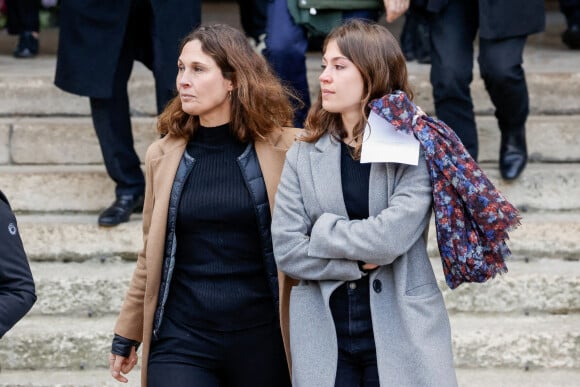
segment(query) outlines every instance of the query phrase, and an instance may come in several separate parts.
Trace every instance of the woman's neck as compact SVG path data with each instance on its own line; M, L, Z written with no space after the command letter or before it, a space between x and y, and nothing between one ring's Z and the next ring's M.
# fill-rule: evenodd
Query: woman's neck
M342 119L343 127L346 131L347 135L343 140L346 144L354 146L356 140L354 134L354 129L360 120L360 114L356 113L349 113L351 114L342 113Z
M230 122L231 118L230 111L214 112L210 114L204 115L199 116L200 125L206 127L216 127L221 126Z
M343 115L342 122L343 126L345 131L346 131L346 137L345 137L341 140L346 144L351 146L355 146L356 142L359 140L356 136L355 138L354 129L357 123L358 124L359 120L354 121L350 122L347 121Z

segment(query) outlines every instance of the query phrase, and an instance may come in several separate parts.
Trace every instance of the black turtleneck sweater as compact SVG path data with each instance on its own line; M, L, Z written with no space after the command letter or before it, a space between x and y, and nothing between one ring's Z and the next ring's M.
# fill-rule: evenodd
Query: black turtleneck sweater
M341 179L345 204L346 209L350 220L359 219L365 219L369 217L369 183L371 163L362 163L358 160L354 160L351 155L355 151L353 148L341 142Z
M247 143L240 142L230 133L230 125L226 124L218 127L201 127L187 145L186 152L195 159L193 168L185 183L179 205L176 226L176 254L175 267L166 308L167 316L189 326L220 331L231 331L249 328L270 322L275 318L274 305L266 276L255 208L237 160L247 147Z

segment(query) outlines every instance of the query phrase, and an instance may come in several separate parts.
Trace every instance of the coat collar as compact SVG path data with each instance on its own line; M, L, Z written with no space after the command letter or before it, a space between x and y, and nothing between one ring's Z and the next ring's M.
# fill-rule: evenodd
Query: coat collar
M155 200L161 203L165 203L168 207L173 181L178 167L186 147L187 143L186 139L168 135L157 141L157 154L152 157L151 164L151 171L154 184L153 184Z

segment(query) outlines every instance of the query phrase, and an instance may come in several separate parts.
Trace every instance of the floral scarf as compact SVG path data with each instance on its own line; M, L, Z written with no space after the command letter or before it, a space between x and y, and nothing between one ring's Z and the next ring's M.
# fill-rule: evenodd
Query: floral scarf
M505 241L509 238L507 233L520 224L520 217L517 209L504 198L469 154L453 130L441 121L426 115L400 90L370 102L371 109L389 122L398 130L415 135L424 150L433 188L434 209L437 240L446 282L452 290L464 282L483 282L507 271L505 260L511 253Z

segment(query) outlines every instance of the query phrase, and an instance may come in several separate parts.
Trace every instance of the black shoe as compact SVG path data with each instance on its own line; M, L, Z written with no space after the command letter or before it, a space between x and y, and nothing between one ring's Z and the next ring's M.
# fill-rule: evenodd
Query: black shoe
M30 58L34 57L38 54L39 46L38 38L34 36L32 32L28 31L20 33L19 41L17 47L13 53L13 56L17 58Z
M525 133L517 134L502 134L502 137L500 149L500 154L499 167L502 178L506 180L514 180L519 177L519 176L527 164L527 150L525 138Z
M571 49L580 49L580 24L572 24L562 35L562 39L563 43Z
M98 221L99 226L108 227L116 226L124 222L128 222L131 214L134 213L142 212L143 208L143 202L144 198L143 195L124 195L117 197L114 203L100 214Z

